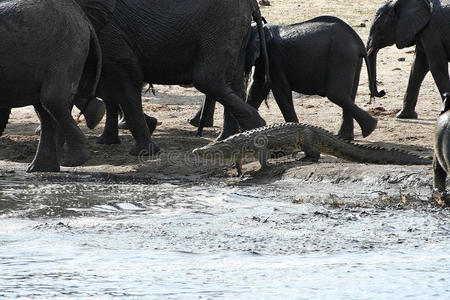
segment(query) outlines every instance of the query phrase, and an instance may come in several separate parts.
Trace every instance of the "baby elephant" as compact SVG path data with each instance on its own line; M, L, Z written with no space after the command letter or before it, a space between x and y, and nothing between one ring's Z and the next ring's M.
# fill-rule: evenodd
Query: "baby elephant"
M377 120L360 108L354 103L358 87L363 57L369 72L369 85L372 97L384 97L384 91L378 93L367 62L367 55L363 41L350 26L338 18L330 16L321 16L301 23L280 26L268 25L265 28L266 39L270 63L270 74L272 81L271 89L286 122L298 122L292 99L292 91L308 95L318 95L328 98L343 109L343 121L338 134L343 138L351 140L354 136L353 118L358 122L361 128L363 137L367 136L376 128ZM258 108L271 90L264 83L264 69L259 53L259 38L253 31L247 50L247 61L255 60L255 70L247 101L251 105Z
M433 192L434 196L441 197L445 200L446 204L450 206L450 201L446 194L446 181L447 175L450 171L450 93L445 93L443 107L441 114L438 119L434 142L433 176Z

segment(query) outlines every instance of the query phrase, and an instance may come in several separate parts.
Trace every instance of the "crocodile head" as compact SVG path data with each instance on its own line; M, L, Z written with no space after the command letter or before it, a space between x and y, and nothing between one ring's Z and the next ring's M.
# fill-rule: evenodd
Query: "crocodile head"
M214 160L220 162L235 162L242 157L242 153L241 149L236 149L229 143L225 141L216 141L218 142L213 142L205 146L195 149L191 152L196 156L208 160Z

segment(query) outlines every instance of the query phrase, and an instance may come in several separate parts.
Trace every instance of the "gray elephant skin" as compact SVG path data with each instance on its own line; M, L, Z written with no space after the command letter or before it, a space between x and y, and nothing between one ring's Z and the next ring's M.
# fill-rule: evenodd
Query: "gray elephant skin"
M28 172L39 171L59 171L60 166L58 161L56 130L57 125L61 130L62 136L59 140L65 143L62 166L77 166L89 159L90 155L86 145L86 139L71 116L69 109L74 96L89 98L94 97L101 66L101 52L93 27L77 3L70 0L54 0L38 1L12 0L0 2L0 34L2 42L0 46L0 107L2 118L6 120L11 108L33 105L39 117L42 127L39 144L34 160L28 168ZM0 124L2 131L5 124Z
M446 92L450 91L450 82L448 70L448 62L450 58L450 0L441 1L435 0L391 0L380 6L376 12L370 31L367 46L373 77L376 77L376 64L377 54L380 49L394 44L400 49L415 45L415 56L411 69L407 89L404 97L402 110L397 114L397 118L418 118L415 109L421 84L426 74L430 71L441 95Z
M119 106L122 110L136 143L129 153L133 155L150 155L159 151L158 146L153 142L143 114L141 99L141 87L144 82L155 84L177 84L182 85L193 84L198 90L219 101L226 107L226 123L230 129L226 136L235 133L235 119L243 130L250 129L266 124L255 109L244 102L245 93L243 77L246 44L250 35L252 16L260 25L262 35L262 24L259 9L255 0L231 0L225 1L195 0L123 0L121 1L108 1L108 8L112 13L109 19L101 16L95 19L95 11L89 13L93 16L93 22L106 23L97 33L101 45L103 57L102 73L96 94L104 100L107 108L107 116L104 132L97 142L107 144L119 143L117 121ZM78 0L83 8L84 0ZM108 16L108 12L103 12L103 16Z
M442 112L437 121L437 125L434 140L433 176L433 186L435 195L444 198L448 205L450 204L450 200L446 192L446 178L450 171L450 93L446 93L444 96L444 102Z
M328 98L343 109L343 120L339 133L342 138L350 140L354 139L354 130L353 119L356 119L360 126L364 137L368 136L376 127L377 120L356 105L355 100L359 82L362 60L365 59L369 75L369 85L372 97L384 97L384 91L377 92L375 83L370 72L364 43L355 31L347 24L338 18L330 16L321 16L307 21L295 24L278 26L265 24L264 28L269 58L270 77L272 81L271 87L264 83L264 65L260 53L259 38L254 27L246 51L246 72L250 72L251 67L255 65L252 81L247 98L249 104L258 109L271 90L282 113L286 122L299 122L293 103L292 91L309 95L318 95ZM209 118L212 113L211 104L205 103L205 108L204 118Z

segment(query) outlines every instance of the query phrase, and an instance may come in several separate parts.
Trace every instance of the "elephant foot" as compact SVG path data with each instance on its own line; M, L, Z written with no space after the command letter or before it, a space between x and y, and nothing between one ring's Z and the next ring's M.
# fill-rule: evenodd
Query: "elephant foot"
M100 122L102 120L106 110L105 103L97 98L92 98L88 103L86 108L83 113L86 122L87 128L91 129L95 128Z
M371 118L367 124L366 123L364 127L361 127L362 133L362 135L364 138L368 136L376 129L378 121L376 118L372 118L371 116Z
M64 159L61 165L67 167L71 167L80 166L91 158L91 154L87 148L83 148L76 151L74 150L69 151L71 152L66 152L64 155Z
M397 112L396 118L405 119L417 119L418 117L417 113L413 110L414 111L409 111L402 109L398 114Z
M197 112L195 115L188 119L188 123L195 127L199 127L200 121L200 116Z
M27 171L28 173L35 172L58 172L60 171L60 167L57 161L53 159L51 160L43 160L45 159L37 160L36 159L28 166Z
M153 134L153 133L156 128L158 124L158 120L156 118L145 115L145 119L147 124L147 126L150 132L150 135Z
M200 123L200 116L198 113L191 117L192 118L188 119L188 123L195 127L199 127ZM214 118L209 118L205 120L204 128L205 127L213 127L214 125Z
M444 191L434 188L433 189L431 198L432 197L439 205L450 206L450 197L444 189Z
M112 136L104 134L102 134L97 140L96 142L99 144L104 144L109 145L116 144L120 144L121 142L118 136Z
M150 135L153 134L153 133L156 128L158 124L158 120L156 118L149 116L145 114L145 120L148 128L150 132ZM125 119L123 118L122 117L119 121L118 126L119 129L129 129Z
M147 144L136 144L129 152L130 155L137 156L151 156L157 154L160 150L156 143L155 143L151 141Z

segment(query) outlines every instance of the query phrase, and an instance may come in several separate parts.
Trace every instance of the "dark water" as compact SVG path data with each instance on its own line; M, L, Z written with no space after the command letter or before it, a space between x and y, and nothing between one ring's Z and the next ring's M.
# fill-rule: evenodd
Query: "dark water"
M25 297L49 298L54 297L110 297L187 299L192 298L226 298L359 299L402 298L425 299L448 299L450 292L450 209L438 207L425 198L426 188L415 190L416 197L401 197L396 190L387 191L368 182L339 183L293 180L282 180L267 184L227 183L194 184L174 181L161 183L152 181L130 182L88 175L65 176L52 178L21 174L0 176L0 298Z

